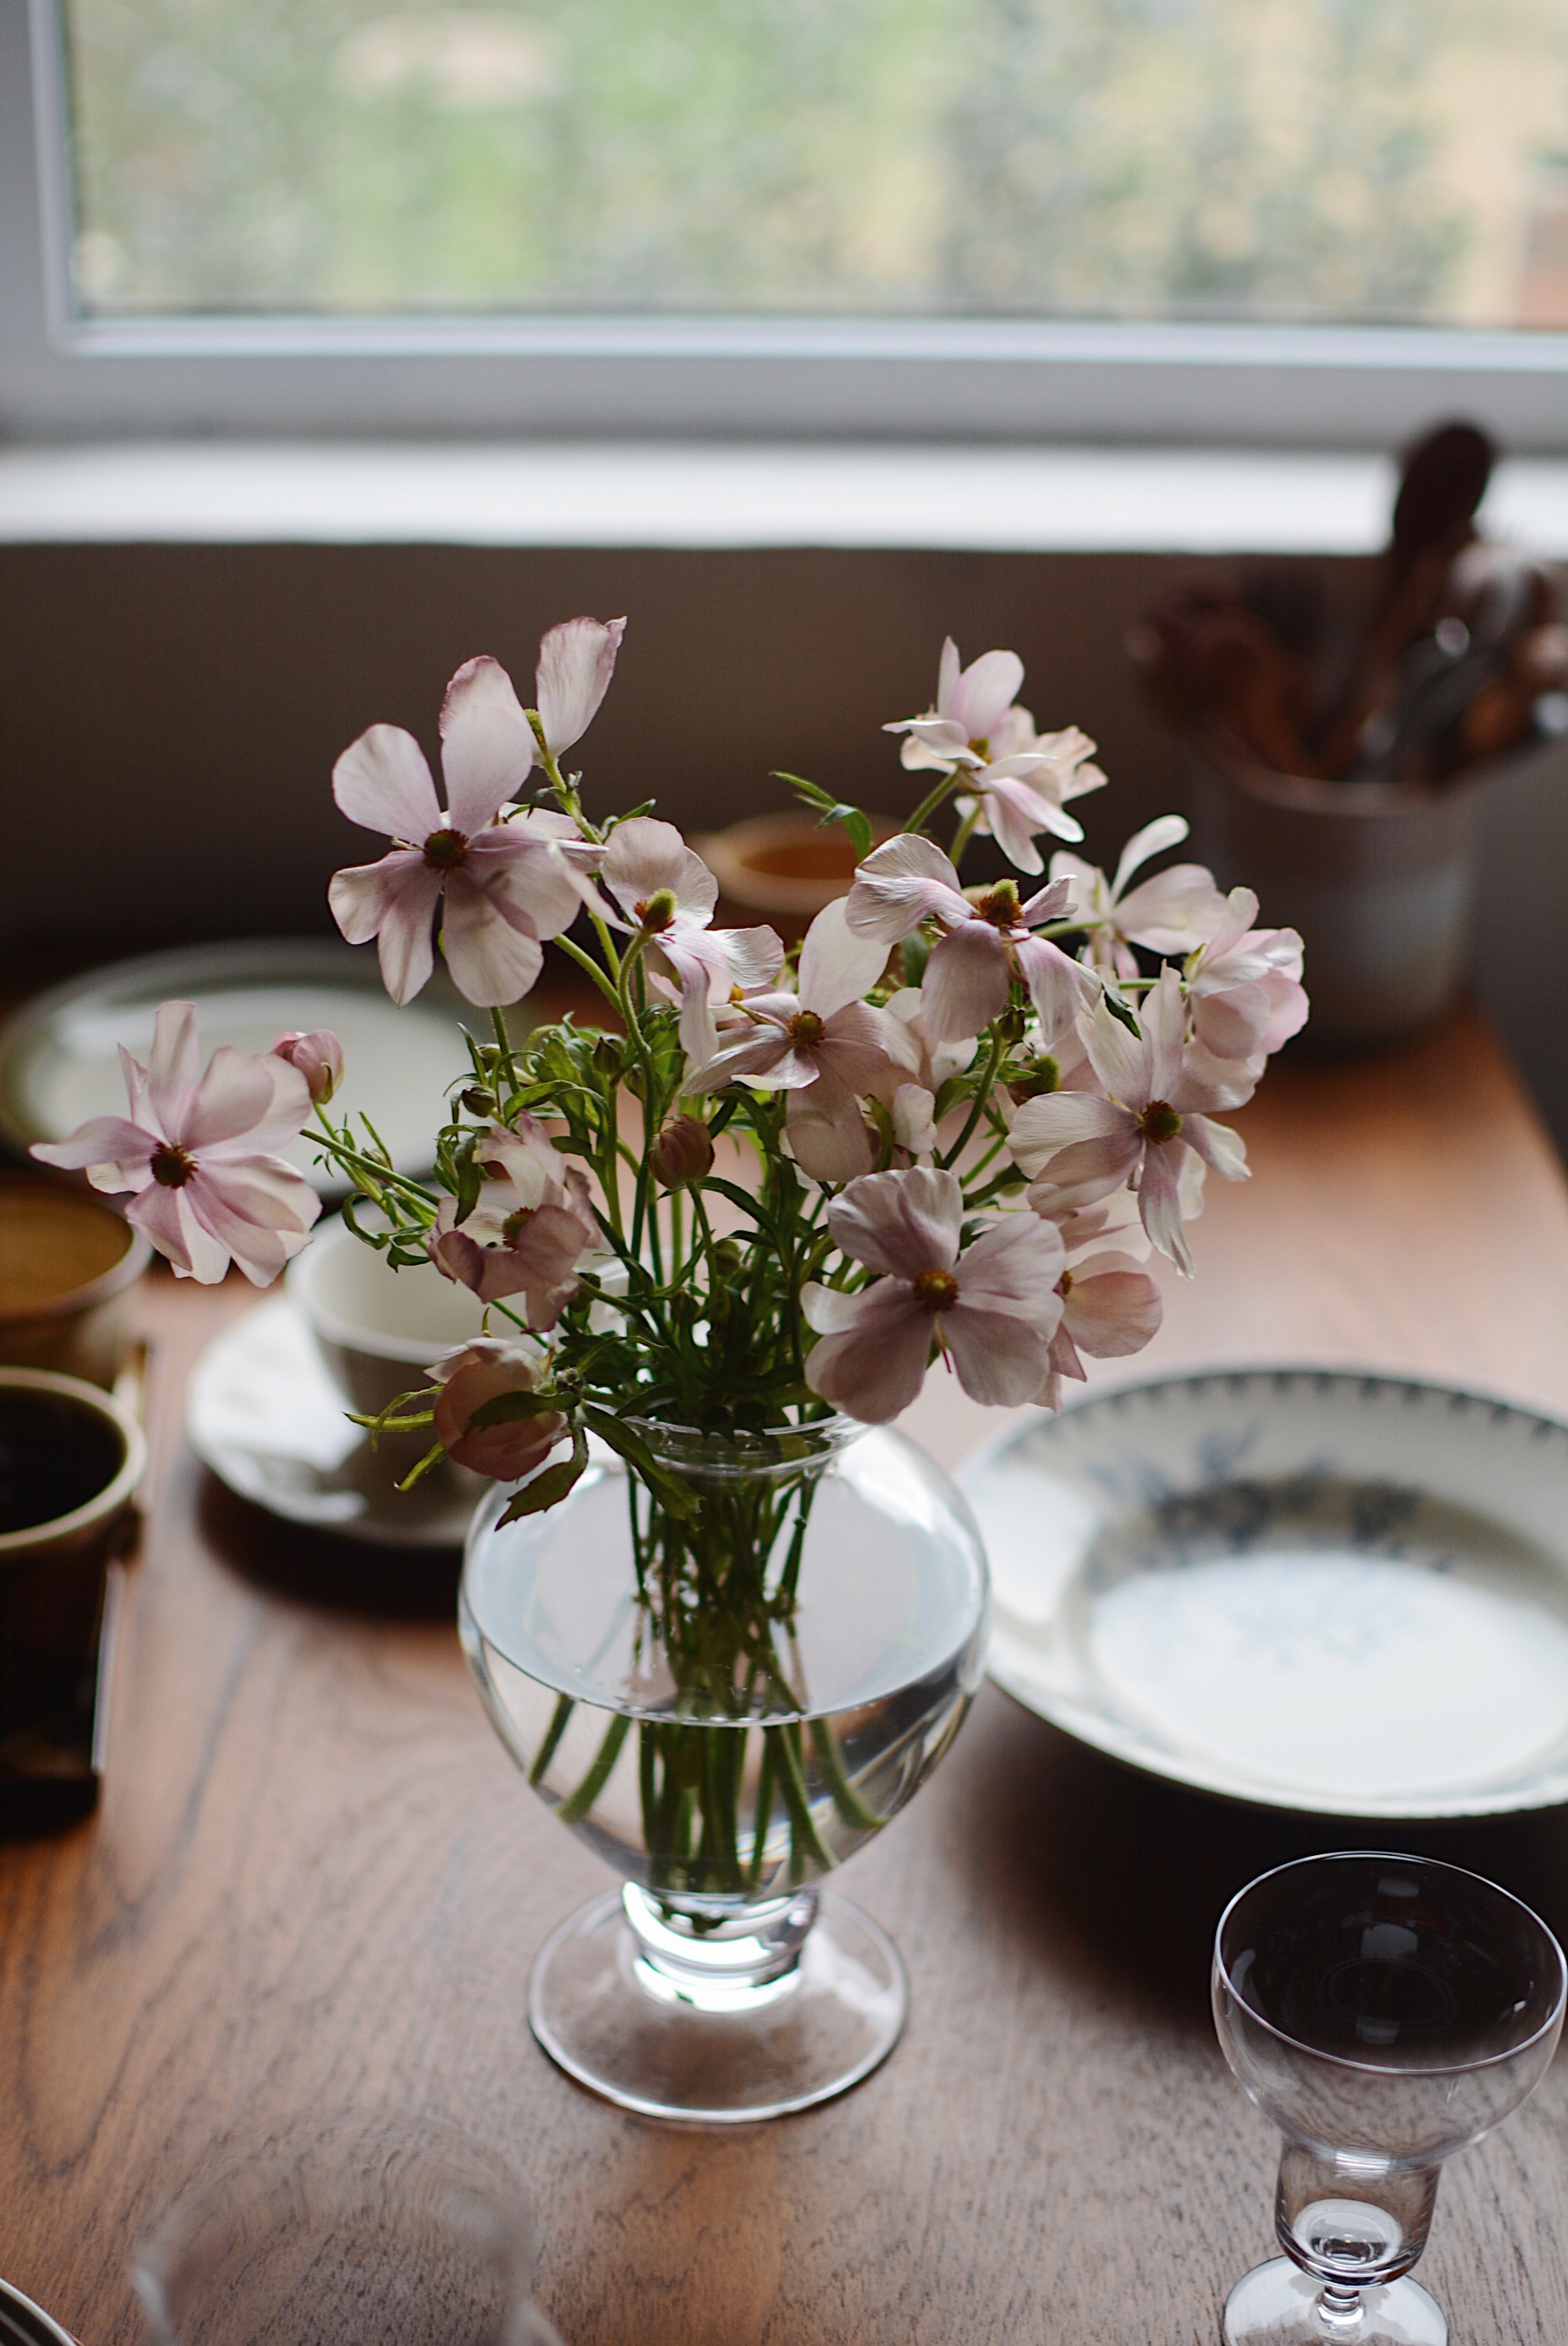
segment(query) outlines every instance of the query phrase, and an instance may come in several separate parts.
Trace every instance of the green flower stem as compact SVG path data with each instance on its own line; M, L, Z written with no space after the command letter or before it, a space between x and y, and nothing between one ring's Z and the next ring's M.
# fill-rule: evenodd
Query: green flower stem
M829 1871L831 1862L818 1835L810 1812L801 1753L799 1724L791 1723L765 1730L774 1742L779 1764L779 1785L789 1817L791 1831L791 1878L797 1882L804 1880L809 1862Z
M889 1821L863 1801L846 1773L841 1754L834 1739L829 1720L815 1717L809 1722L811 1743L838 1812L850 1826L868 1830L878 1830Z
M499 1066L505 1077L508 1095L514 1098L521 1087L503 1008L497 1005L491 1008L492 1024L497 1047Z
M765 1858L767 1837L771 1820L774 1794L774 1759L772 1744L765 1731L763 1736L750 1862L747 1870L746 1885L748 1892L755 1892L761 1881Z
M950 1169L965 1148L979 1123L1007 1049L1006 1042L999 1033L993 1033L986 1066L968 1117L956 1141L939 1161L943 1169Z
M928 822L959 784L960 775L950 770L926 796L901 827L901 836L922 832Z
M558 1697L550 1726L528 1772L528 1783L535 1789L542 1780L559 1745L575 1706L573 1698L564 1694Z
M561 1806L557 1812L562 1821L568 1825L575 1825L586 1817L612 1773L632 1722L630 1715L622 1713L612 1719L594 1762L575 1790Z
M619 997L615 984L596 961L564 932L552 941L589 975L612 1007L619 1011Z
M963 818L949 851L949 858L956 869L960 866L962 857L977 829L983 810L977 800L968 815Z

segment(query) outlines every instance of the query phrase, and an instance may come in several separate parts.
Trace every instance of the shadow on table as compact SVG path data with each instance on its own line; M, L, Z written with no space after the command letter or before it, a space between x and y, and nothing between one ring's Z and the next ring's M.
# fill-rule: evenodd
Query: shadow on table
M343 1538L311 1526L286 1522L229 1492L215 1475L205 1474L199 1505L200 1528L212 1550L240 1575L276 1595L319 1608L377 1618L453 1622L462 1556L457 1549L382 1545Z
M1568 1941L1568 1807L1523 1815L1439 1823L1325 1818L1226 1801L1140 1774L1078 1744L1000 1696L976 1719L983 1793L973 1832L957 1844L997 1923L1121 1980L1179 2024L1209 2031L1208 1968L1216 1923L1229 1897L1257 1874L1304 1854L1343 1849L1384 1849L1432 1857L1492 1878L1533 1907Z

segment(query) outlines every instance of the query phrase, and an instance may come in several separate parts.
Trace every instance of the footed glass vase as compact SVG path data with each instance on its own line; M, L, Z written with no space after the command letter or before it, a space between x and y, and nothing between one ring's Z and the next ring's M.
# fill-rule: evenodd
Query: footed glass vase
M754 2120L799 2109L843 2091L871 2071L897 2042L908 1999L901 1959L879 1927L820 1882L907 1804L952 1744L982 1673L989 1606L984 1551L964 1503L942 1472L899 1434L834 1421L774 1433L724 1438L638 1422L657 1473L654 1486L606 1451L596 1454L568 1498L549 1511L502 1525L509 1494L498 1489L480 1507L469 1536L459 1608L462 1640L494 1725L532 1786L623 1879L561 1925L540 1953L530 1984L529 2019L544 2049L581 2083L639 2114L712 2123Z

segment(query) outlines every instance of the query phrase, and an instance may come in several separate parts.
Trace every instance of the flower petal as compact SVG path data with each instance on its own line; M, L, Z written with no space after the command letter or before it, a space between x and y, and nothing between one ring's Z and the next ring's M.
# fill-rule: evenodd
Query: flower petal
M839 1247L874 1271L912 1280L927 1270L951 1270L957 1259L962 1214L962 1191L954 1175L942 1169L921 1168L868 1175L852 1181L829 1209L829 1226Z
M1059 1091L1027 1100L1017 1108L1008 1137L1008 1149L1015 1163L1029 1178L1036 1178L1053 1157L1065 1148L1095 1140L1114 1137L1129 1150L1128 1168L1135 1161L1138 1141L1135 1117L1122 1105L1091 1093Z
M674 897L676 912L687 915L697 926L707 926L719 896L718 880L673 824L646 817L636 817L616 826L605 855L601 875L629 919L636 919L636 906L665 892Z
M201 1158L205 1164L216 1150L219 1162L227 1155L268 1156L297 1138L310 1113L311 1095L307 1078L292 1065L270 1056L251 1055L225 1045L215 1050L178 1130L169 1137Z
M961 1305L942 1316L941 1331L962 1388L974 1400L989 1406L1022 1405L1032 1400L1050 1370L1049 1343L1060 1311L1046 1325L997 1311Z
M155 1016L155 1036L147 1071L148 1098L161 1130L171 1142L178 1141L201 1074L201 1056L194 1005L171 1000L161 1005Z
M148 1168L152 1153L161 1145L160 1137L120 1117L106 1116L89 1119L59 1143L34 1143L28 1154L46 1164L66 1169L92 1168L92 1172L117 1178L95 1179L92 1186L109 1192L137 1187L150 1178Z
M328 890L329 903L341 933L351 944L377 938L383 982L392 1000L402 1005L419 992L433 969L432 920L443 888L442 874L426 864L422 852L395 851L373 865L346 868L334 874Z
M549 748L557 756L581 738L599 709L608 688L626 623L625 617L605 623L583 615L552 627L541 641L536 674L536 705Z
M442 824L442 813L430 769L415 740L402 729L382 723L370 728L336 760L332 778L333 796L341 812L359 825L419 845Z
M1074 1032L1075 1020L1085 1003L1085 974L1083 967L1050 941L1031 936L1015 944L1013 955L1041 1024L1039 1043L1051 1052L1063 1038Z
M1067 1294L1064 1322L1074 1342L1093 1357L1123 1357L1143 1349L1161 1326L1164 1302L1157 1281L1145 1269L1125 1255L1111 1253L1094 1258L1090 1269L1074 1276Z
M938 941L928 961L921 985L923 1024L936 1041L974 1035L1006 1006L1009 981L1007 950L996 930L984 921L968 918Z
M448 874L443 925L443 951L454 983L466 1000L479 1006L500 1006L516 1002L531 990L543 966L543 946L538 941L519 932L484 888L474 883L464 868ZM384 956L388 932L383 925L381 938Z
M879 941L849 928L846 899L837 899L818 914L808 930L800 952L798 978L800 1005L825 1018L863 996L882 974L889 949Z
M820 1336L806 1362L806 1381L812 1390L836 1407L865 1423L882 1423L895 1417L916 1398L923 1382L932 1338L932 1320L901 1280L885 1280L874 1283L853 1300L858 1307L853 1324L840 1331Z
M1196 864L1174 865L1140 886L1121 902L1115 918L1124 935L1156 953L1185 955L1209 939L1226 920L1227 905L1207 869Z
M1152 857L1183 842L1188 837L1189 826L1185 817L1177 814L1166 814L1144 826L1125 842L1118 864L1111 892L1118 900L1133 872Z
M955 1274L963 1306L1038 1320L1048 1336L1061 1316L1061 1300L1056 1290L1064 1267L1064 1251L1059 1229L1032 1214L1010 1214L983 1230L962 1253Z
M276 1158L260 1156L229 1164L202 1166L178 1195L188 1202L192 1218L225 1248L252 1285L270 1285L291 1257L302 1249L321 1209L321 1199L305 1178Z
M126 1208L127 1219L144 1231L155 1248L171 1263L178 1276L188 1276L204 1284L215 1284L224 1277L231 1259L229 1250L192 1212L186 1188L168 1188L153 1181Z
M1023 663L1014 652L994 648L982 656L960 675L949 699L939 703L942 714L955 719L970 741L985 740L999 727L1023 684Z
M1174 1262L1183 1276L1191 1277L1194 1266L1183 1228L1179 1190L1181 1161L1187 1152L1181 1143L1173 1141L1145 1149L1138 1183L1139 1209L1144 1226L1154 1246Z
M929 915L952 923L968 922L972 909L963 896L958 873L948 858L931 842L919 835L901 835L880 845L860 864L845 903L848 926L857 935L880 941L887 949L899 943Z
M1250 1178L1244 1140L1237 1134L1201 1115L1187 1115L1183 1120L1181 1137L1209 1168L1228 1180L1241 1180Z
M469 882L482 889L504 917L523 935L548 940L568 928L582 908L596 895L585 865L562 843L536 833L525 821L514 821L484 830L471 842L463 872Z
M443 768L453 825L468 836L481 831L521 790L535 762L537 745L509 675L493 658L483 656L467 660L449 680L440 715Z
M820 1066L816 1081L810 1086L789 1091L785 1127L798 1165L811 1179L824 1183L845 1183L870 1173L877 1156L855 1093L825 1066Z

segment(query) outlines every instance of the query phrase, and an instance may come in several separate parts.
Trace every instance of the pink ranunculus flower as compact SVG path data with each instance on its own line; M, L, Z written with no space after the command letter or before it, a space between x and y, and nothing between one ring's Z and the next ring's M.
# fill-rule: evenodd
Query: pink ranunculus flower
M430 1256L443 1275L470 1289L486 1303L521 1294L528 1326L541 1331L553 1326L577 1290L576 1266L600 1236L585 1178L578 1168L565 1166L544 1126L524 1113L514 1129L494 1125L474 1152L475 1162L487 1175L473 1209L459 1222L455 1198L443 1198L429 1241Z
M1066 800L1104 785L1106 777L1085 762L1095 745L1076 729L1041 736L1030 711L1015 704L1024 670L1016 654L1000 650L987 653L964 670L955 643L947 638L941 658L937 705L922 717L889 724L883 729L905 734L901 758L906 769L965 770L966 800L958 801L962 811L978 806L977 830L993 834L1011 862L1028 873L1044 868L1033 839L1043 829L1073 842L1084 837L1080 824L1064 811Z
M1125 843L1114 880L1068 852L1052 857L1051 876L1069 882L1077 917L1086 931L1090 957L1096 967L1126 977L1137 975L1138 964L1131 946L1140 944L1157 954L1186 956L1213 935L1226 919L1226 903L1207 867L1192 863L1174 865L1135 888L1128 886L1134 873L1153 856L1180 843L1188 834L1188 825L1182 816L1167 814L1145 826Z
M941 1138L935 1118L936 1098L948 1079L967 1070L973 1059L978 1037L969 1036L944 1041L932 1035L922 1015L923 997L920 988L904 987L891 996L885 1005L886 1016L903 1031L897 1055L901 1062L888 1088L880 1089L879 1096L886 1099L898 1147L912 1158L934 1153ZM955 1131L962 1110L953 1110L948 1120Z
M469 1432L470 1422L483 1406L507 1392L536 1391L545 1366L538 1352L512 1339L477 1338L443 1356L425 1372L442 1386L433 1404L433 1431L453 1462L498 1481L519 1481L541 1464L565 1431L565 1416L554 1412L507 1421Z
M271 1046L271 1053L296 1068L305 1077L312 1103L322 1107L331 1099L344 1076L344 1056L341 1041L331 1029L305 1031L291 1030L280 1035Z
M1038 1211L1051 1197L1060 1210L1094 1203L1126 1181L1135 1187L1142 1223L1152 1243L1190 1276L1193 1260L1184 1234L1181 1181L1184 1162L1191 1150L1227 1179L1247 1178L1245 1148L1237 1135L1210 1120L1212 1111L1241 1107L1256 1086L1250 1069L1215 1061L1201 1046L1186 1041L1186 1009L1176 971L1168 966L1144 1000L1139 1035L1133 1035L1102 1000L1083 1015L1079 1028L1105 1096L1061 1091L1026 1101L1017 1108L1008 1137L1008 1148L1019 1168L1044 1189L1032 1199Z
M96 1117L59 1144L36 1144L31 1154L52 1166L86 1170L91 1185L107 1193L135 1192L125 1214L171 1263L177 1275L215 1284L234 1260L254 1285L268 1285L305 1243L321 1208L311 1184L273 1153L300 1135L312 1105L305 1076L281 1058L219 1046L203 1070L193 1005L170 1001L157 1013L153 1049L146 1066L120 1048L130 1117Z
M1054 1411L1061 1407L1063 1379L1085 1380L1082 1356L1121 1357L1141 1351L1157 1331L1164 1317L1159 1285L1145 1265L1149 1242L1138 1221L1135 1198L1127 1191L1091 1207L1061 1212L1032 1192L1031 1202L1060 1229L1067 1260L1058 1288L1064 1301L1063 1317L1051 1341L1051 1372L1034 1400Z
M1071 908L1068 883L1056 881L1022 903L1011 879L965 895L952 862L924 837L905 834L884 842L860 864L844 905L851 932L890 950L929 917L936 920L945 932L932 951L922 980L922 1017L932 1036L944 1041L976 1035L1006 1005L1011 978L1017 976L1029 991L1046 1046L1069 1029L1085 999L1085 974L1079 964L1032 930L1064 917Z
M1065 1258L1059 1232L1048 1222L1015 1214L993 1224L965 1248L961 1242L964 1209L962 1186L950 1171L918 1168L867 1176L850 1184L829 1209L829 1226L839 1248L880 1275L856 1293L809 1283L801 1291L802 1311L820 1338L807 1362L807 1382L833 1406L868 1423L886 1423L917 1397L934 1346L949 1357L965 1391L983 1404L1018 1404L1033 1397L1049 1373L1050 1345L1062 1316L1061 1278Z
M600 858L566 816L545 811L497 820L530 771L536 744L509 678L494 659L482 656L464 664L449 682L441 715L442 759L450 808L442 810L426 760L412 736L396 726L374 725L341 756L333 770L334 797L349 820L392 834L394 850L375 863L339 871L329 886L329 901L342 934L355 944L377 938L383 981L400 1005L419 993L433 971L433 921L441 903L443 950L455 983L466 999L484 1007L514 1002L533 987L543 964L542 942L564 932L593 892L589 873Z
M552 627L541 640L535 682L535 704L548 750L556 758L584 735L606 697L626 625L625 617L606 622L580 616Z
M1257 1061L1273 1053L1306 1024L1310 1005L1302 984L1303 944L1297 931L1256 929L1257 897L1249 888L1231 890L1224 921L1187 965L1186 979L1197 1037L1217 1058L1227 1061Z
M781 989L746 994L725 1015L716 1053L687 1075L690 1090L709 1093L732 1081L788 1092L786 1129L797 1163L815 1181L842 1182L869 1172L876 1156L859 1102L885 1086L908 1050L901 1027L860 998L882 973L886 951L849 931L841 899L815 917L801 947L796 993Z
M717 1045L712 1006L735 992L766 984L778 974L784 958L782 944L771 927L724 931L710 927L718 894L718 880L673 824L638 816L617 825L605 851L602 876L625 917L615 924L647 940L647 958L654 974L667 973L681 1004L680 1039L690 1059L709 1057Z

